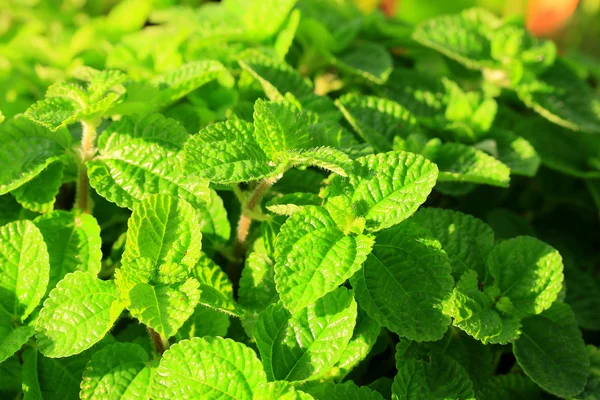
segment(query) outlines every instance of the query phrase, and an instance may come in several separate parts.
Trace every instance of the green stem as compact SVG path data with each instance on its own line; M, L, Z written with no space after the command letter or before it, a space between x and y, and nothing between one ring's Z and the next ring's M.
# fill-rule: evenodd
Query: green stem
M170 346L168 339L165 338L153 329L147 326L147 330L156 352L162 356L162 355Z
M76 202L75 207L80 209L85 213L91 213L91 203L89 197L89 181L87 171L86 162L94 156L95 152L94 144L96 136L96 129L98 125L98 121L82 121L82 133L81 146L79 150L80 159L79 166L79 174L77 182Z

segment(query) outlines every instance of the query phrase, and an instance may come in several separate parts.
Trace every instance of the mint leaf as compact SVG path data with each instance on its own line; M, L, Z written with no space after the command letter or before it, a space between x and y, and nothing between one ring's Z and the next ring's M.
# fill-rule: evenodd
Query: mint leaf
M392 399L396 400L411 399L435 400L454 399L466 399L471 400L475 399L471 380L466 372L459 363L448 357L439 357L431 360L431 362L420 361L413 358L397 359L397 363L398 373L394 379L392 390Z
M331 60L333 64L343 71L360 77L377 84L384 84L392 71L393 63L391 56L385 48L379 44L370 42L364 42L342 53Z
M492 185L502 187L508 187L510 180L510 169L504 164L493 157L483 152L472 147L457 143L445 143L440 145L431 158L437 165L439 169L438 181L447 182L465 182Z
M201 248L201 234L196 212L190 204L183 200L164 195L153 195L145 198L136 206L128 223L127 241L125 251L123 255L123 260L128 261L141 257L148 257L155 265L169 263L183 264L189 268L193 267L200 256Z
M600 375L598 371L598 366L600 366L600 353L597 347L591 345L587 345L586 348L590 357L590 373L584 390L576 397L577 399L590 400L597 396L600 392Z
M290 152L287 153L288 161L296 166L312 166L333 172L339 175L346 177L353 170L353 161L346 153L329 147L319 147L321 148L316 148Z
M306 206L300 211L291 216L282 227L277 239L276 248L275 281L283 304L293 313L303 308L332 291L349 278L360 268L371 248L374 239L366 235L348 236L337 226L335 221L329 214L325 208L316 206ZM311 252L307 254L306 248L310 248Z
M109 397L123 399L136 399L149 396L155 370L147 365L148 361L148 355L144 349L137 344L129 343L116 343L107 346L95 353L86 368L81 385L81 399L99 399Z
M343 190L351 196L352 202L356 215L366 219L366 228L371 231L377 231L388 228L401 222L415 212L419 205L424 202L434 186L438 171L436 165L421 156L405 152L389 152L360 158L355 161L354 172L349 175L349 179Z
M346 375L350 373L352 369L365 359L375 344L381 331L381 327L376 321L371 318L360 308L358 310L356 325L350 341L330 374L336 377L336 379L343 379Z
M177 340L190 339L194 337L217 336L226 336L230 325L230 319L228 315L224 313L205 306L198 303L191 317L184 323L175 336Z
M261 85L265 93L270 100L283 100L286 93L290 93L297 97L310 96L313 91L312 83L290 66L282 62L274 60L258 52L247 52L238 62L242 68L253 76Z
M498 160L510 168L510 174L528 176L532 177L535 176L540 165L541 161L540 157L532 144L524 138L516 135L509 131L495 129L491 133L490 137L495 143L495 148Z
M273 159L280 159L286 151L305 147L308 143L308 132L306 128L308 121L307 117L291 103L283 101L272 101L268 102L258 99L254 106L254 117L255 139L266 154Z
M64 158L68 152L71 142L71 136L67 130L63 129L53 132L33 123L25 118L15 118L0 125L0 137L3 144L0 150L0 159L4 166L0 172L0 194L4 194L16 189L35 178L50 165Z
M71 73L79 82L68 81L55 83L47 89L46 98L31 105L25 114L31 120L53 131L85 119L91 120L103 116L114 105L119 101L125 90L122 84L128 77L120 71L112 70L99 71L88 67L80 67Z
M541 392L538 386L530 380L527 376L514 373L510 373L505 375L497 375L488 380L485 389L482 394L482 398L494 400L503 400L508 398L521 400L537 399L535 400L541 399Z
M244 315L242 320L245 330L251 332L259 315L269 304L276 303L279 299L275 284L273 262L267 255L254 251L247 257L239 283L238 296L239 305L244 309Z
M50 267L48 287L48 291L54 287L68 273L78 271L88 272L95 276L100 272L102 255L101 246L100 227L93 216L86 214L79 214L63 211L54 211L36 218L34 222L41 233L48 249Z
M301 15L300 11L296 9L293 9L277 36L275 40L274 47L275 51L281 59L285 59L285 57L289 51L293 43L299 23L300 23Z
M267 382L260 385L254 393L254 400L313 400L314 398L310 395L302 391L296 390L293 385L285 381L277 381L273 382Z
M176 69L171 70L155 77L151 80L151 84L159 89L159 97L156 104L160 107L168 105L185 96L194 90L216 79L231 79L229 73L223 64L214 60L202 60L200 61L192 61L185 64Z
M143 198L150 194L166 194L180 197L197 207L203 206L209 199L208 183L202 180L186 177L179 155L190 136L177 122L157 114L151 114L144 117L126 117L110 125L101 136L98 142L99 156L87 163L90 183L100 195L122 207L133 209Z
M128 294L128 308L132 316L153 329L163 337L168 338L176 334L179 329L183 324L194 312L195 307L200 297L199 283L196 280L191 278L182 283L163 284L153 285L146 283L139 283L130 290Z
M450 210L430 208L422 208L413 215L410 220L430 231L436 239L440 241L443 249L448 255L452 268L452 275L457 282L465 271L472 270L476 271L479 276L485 278L487 273L486 260L494 245L494 233L490 227L482 221L469 215Z
M46 357L66 357L78 354L94 345L105 336L121 313L124 307L119 298L116 287L113 282L99 280L91 274L86 272L76 271L65 276L50 293L36 321L36 336L39 349Z
M515 126L515 130L532 144L541 157L542 164L549 168L567 175L584 178L595 178L600 177L600 171L594 165L593 159L598 156L598 147L595 140L588 134L573 132L567 129L539 118L523 119Z
M279 172L264 152L255 138L254 127L249 122L235 121L220 122L207 127L191 138L184 148L185 170L207 179L214 183L225 184L252 181L271 176Z
M23 321L32 313L44 296L48 282L50 265L47 248L41 233L31 221L15 221L0 227L0 288L2 292L0 299L0 306L13 317Z
M562 287L563 278L563 268L561 255L554 248L534 238L528 237L520 237L499 243L489 254L488 259L489 273L495 280L494 284L500 291L498 296L503 312L522 317L539 313L549 308L556 299ZM505 305L502 300L508 300Z
M310 205L321 205L322 201L317 195L310 193L305 193L299 192L297 193L291 193L282 195L278 197L275 197L267 202L266 207L268 210L276 214L283 215L291 215L300 210L305 206Z
M262 41L274 35L282 25L295 4L296 0L269 0L265 1L259 0L230 0L225 2L225 6L231 13L239 18L245 29L247 35L257 41Z
M14 327L10 322L11 316L3 310L0 310L0 316L2 317L2 321L0 321L0 363L2 363L21 349L24 344L34 335L35 329L31 326L24 326Z
M356 292L357 301L370 317L402 337L418 341L430 341L440 339L450 324L450 319L442 313L442 302L449 297L453 286L450 263L439 242L432 237L426 230L410 223L404 223L376 234L372 252L368 255L362 270L352 277L351 282Z
M520 335L520 323L518 318L501 313L495 307L495 297L498 291L488 288L481 290L477 274L473 269L465 272L454 288L452 296L444 305L444 313L454 318L453 324L461 329L471 336L485 344L492 343L506 343L514 340Z
M517 93L522 101L543 117L554 123L571 130L589 132L600 133L600 100L584 80L583 82L563 61L558 61L549 69L532 82L518 87Z
M202 210L198 210L200 227L203 235L203 239L208 239L213 245L226 243L229 239L231 235L231 226L227 216L227 211L221 198L214 189L210 189L210 203Z
M513 345L513 350L518 363L528 376L545 390L560 397L574 397L584 389L588 376L590 363L588 354L573 314L569 306L563 303L557 303L542 313L523 320L522 335Z
M240 317L243 313L233 298L233 291L231 282L228 277L219 266L212 261L209 257L202 253L198 262L192 270L194 278L200 283L200 297L198 303L225 313Z
M153 386L153 397L160 399L170 399L176 396L183 399L204 398L218 398L224 396L242 400L253 400L253 392L261 384L266 382L266 377L261 365L254 351L242 344L229 339L206 337L180 341L171 347L162 357Z
M55 203L56 197L63 182L63 166L61 162L55 162L49 165L31 180L11 192L22 206L30 210L42 213L52 211Z
M352 331L356 322L356 305L351 292L344 288L339 288L305 308L293 314L286 310L281 303L270 305L260 316L255 326L253 335L259 349L268 380L285 380L292 381L316 378L326 372L338 361L342 354L342 349L346 347L352 335Z
M365 141L379 151L387 151L392 149L394 137L399 136L405 137L416 129L416 121L414 116L409 111L399 104L391 100L372 96L363 96L352 93L343 96L336 100L336 104L340 109L347 120L361 137Z
M366 387L360 387L349 381L342 384L325 383L309 384L301 387L302 390L313 396L314 400L381 400L385 399L382 395Z

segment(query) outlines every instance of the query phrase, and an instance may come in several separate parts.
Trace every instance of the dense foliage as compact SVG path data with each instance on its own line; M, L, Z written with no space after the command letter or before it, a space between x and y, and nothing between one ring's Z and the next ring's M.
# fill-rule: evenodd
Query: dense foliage
M168 1L126 0L105 11L103 2L49 1L2 4L0 51L0 292L0 397L8 399L326 399L600 399L600 292L598 243L600 192L600 105L594 72L588 65L559 55L554 42L533 38L518 20L502 20L481 8L434 18L414 27L376 12L364 14L345 0L228 0L196 6L171 6Z

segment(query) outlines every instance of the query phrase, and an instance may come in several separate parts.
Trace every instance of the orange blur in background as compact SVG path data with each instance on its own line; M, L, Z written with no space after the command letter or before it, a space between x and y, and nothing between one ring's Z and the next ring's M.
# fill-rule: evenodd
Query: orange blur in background
M526 27L534 36L551 36L562 29L566 24L575 11L580 0L529 0L527 5L526 16Z

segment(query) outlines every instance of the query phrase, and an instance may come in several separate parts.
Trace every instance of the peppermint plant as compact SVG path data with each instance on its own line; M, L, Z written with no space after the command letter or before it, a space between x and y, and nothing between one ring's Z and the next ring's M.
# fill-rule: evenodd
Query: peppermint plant
M242 400L429 399L597 399L600 395L600 286L596 237L600 202L600 102L593 80L597 70L560 53L552 41L535 38L515 19L504 20L484 9L469 9L455 15L438 16L414 26L350 0L225 0L218 3L127 0L120 2L65 2L56 14L56 1L41 1L31 7L9 2L0 57L9 69L2 70L0 96L0 393L3 399L231 399Z

